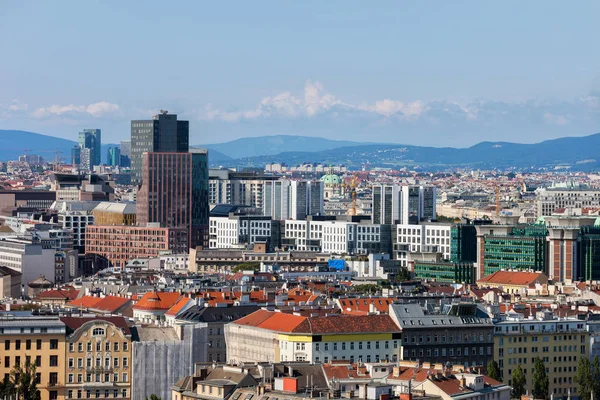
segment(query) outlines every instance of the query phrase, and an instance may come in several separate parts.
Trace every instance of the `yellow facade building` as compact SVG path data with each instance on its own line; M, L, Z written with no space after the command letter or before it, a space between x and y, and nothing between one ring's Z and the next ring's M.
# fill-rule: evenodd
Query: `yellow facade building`
M125 203L103 202L95 207L92 212L94 219L94 224L97 225L107 226L116 225L136 225L136 208L135 203Z
M0 379L5 379L16 365L20 365L24 368L27 363L32 363L36 365L36 380L41 400L62 400L65 380L65 324L57 317L41 317L37 316L23 317L8 315L0 317L0 345L2 349L0 359Z
M537 319L509 318L501 322L495 323L494 330L494 358L499 364L503 381L511 385L512 372L520 364L526 378L525 389L532 394L534 362L537 357L544 361L549 379L549 393L553 395L554 399L565 398L570 394L577 397L576 386L574 379L579 358L588 356L589 334L585 328L585 321L574 319L553 319L552 314L547 312L538 314Z
M61 321L66 325L67 331L66 342L64 399L131 399L131 333L124 317L61 317Z

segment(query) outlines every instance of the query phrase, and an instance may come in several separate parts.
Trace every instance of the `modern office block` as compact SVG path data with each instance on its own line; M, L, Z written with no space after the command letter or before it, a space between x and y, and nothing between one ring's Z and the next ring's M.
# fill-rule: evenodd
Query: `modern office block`
M177 114L170 114L166 111L161 111L161 113L155 116L150 120L135 120L131 121L131 154L130 152L131 163L132 183L140 185L142 181L142 176L143 154L147 152L164 153L189 152L189 121L177 121Z

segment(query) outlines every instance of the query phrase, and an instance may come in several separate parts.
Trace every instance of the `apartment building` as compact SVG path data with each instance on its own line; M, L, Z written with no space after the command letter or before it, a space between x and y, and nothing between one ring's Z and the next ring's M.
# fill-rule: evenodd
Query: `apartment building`
M26 284L38 278L42 275L51 282L55 282L55 250L50 248L45 248L43 244L30 238L14 238L2 238L0 241L0 263L5 266L17 272L22 274L22 283Z
M389 315L348 315L304 316L296 314L288 314L277 311L269 311L262 309L225 326L225 337L227 344L227 359L234 363L253 362L308 361L314 363L328 363L334 360L348 360L352 363L356 361L369 362L378 362L382 360L397 361L399 358L401 342L401 331Z
M65 381L65 339L66 325L57 317L21 317L8 315L0 317L0 345L2 350L0 358L0 378L6 379L16 364L24 367L26 363L34 363L36 367L36 377L37 387L40 392L41 400L56 400L64 398L63 392Z
M485 366L493 357L493 349L494 343L492 322L488 315L475 304L454 304L446 312L438 313L426 313L419 304L392 304L390 308L390 315L402 330L401 356L403 360L424 360L444 364L448 362L453 365L474 366Z
M64 368L65 380L63 386L65 399L131 399L131 332L124 317L61 317L60 319L66 327L66 352Z
M600 207L600 190L596 189L592 189L582 185L570 183L563 185L554 185L548 188L540 188L536 190L536 196L537 216L550 216L559 208L569 208L573 209L590 208L595 208Z
M494 359L498 361L503 381L511 386L511 376L514 369L520 364L526 377L525 389L531 394L533 385L532 377L535 358L540 357L545 364L549 382L549 392L554 398L571 396L577 396L577 386L574 381L579 358L588 356L589 338L589 333L586 329L586 322L575 318L555 318L549 311L536 313L533 318L525 319L523 314L514 314L501 321L494 323Z
M96 201L57 201L51 206L52 210L56 211L58 216L58 225L63 228L71 231L73 238L73 248L83 252L85 248L86 230L88 225L94 225L94 219L93 210L100 203Z

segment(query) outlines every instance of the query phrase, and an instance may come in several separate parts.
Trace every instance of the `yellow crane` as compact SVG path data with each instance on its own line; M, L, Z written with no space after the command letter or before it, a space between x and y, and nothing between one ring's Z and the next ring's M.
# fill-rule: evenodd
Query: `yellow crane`
M358 185L358 180L356 174L353 174L352 180L350 182L349 186L351 189L352 206L349 210L349 215L353 216L357 214L357 210L356 205L357 196L356 189Z

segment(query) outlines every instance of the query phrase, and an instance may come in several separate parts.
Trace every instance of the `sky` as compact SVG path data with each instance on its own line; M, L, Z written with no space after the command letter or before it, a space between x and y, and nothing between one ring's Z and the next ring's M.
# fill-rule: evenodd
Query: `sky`
M437 146L467 147L482 141L506 141L532 143L564 136L582 136L600 132L600 30L598 1L382 1L232 1L220 2L180 1L0 1L0 129L21 129L75 140L82 128L102 128L104 143L128 140L131 119L148 119L162 108L190 121L191 144L219 143L243 137L283 134L313 136L335 139Z

